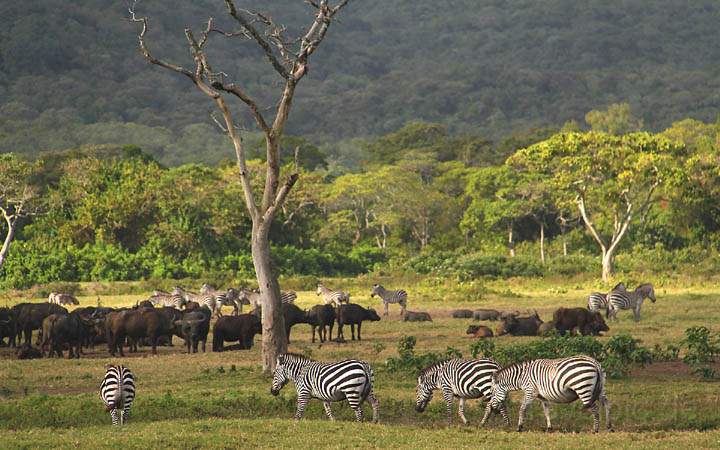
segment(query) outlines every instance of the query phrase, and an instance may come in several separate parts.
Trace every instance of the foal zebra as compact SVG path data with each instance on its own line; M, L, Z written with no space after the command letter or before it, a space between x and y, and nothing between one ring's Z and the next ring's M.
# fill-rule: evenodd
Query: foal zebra
M646 283L638 286L634 291L620 290L613 290L608 295L608 312L607 317L617 320L617 314L619 310L623 310L632 309L634 314L634 321L640 321L640 312L642 304L645 298L649 298L654 303L656 299L652 284Z
M61 305L78 305L79 303L77 299L73 296L69 294L51 292L48 298L48 302L51 303Z
M298 421L302 416L308 402L312 397L323 401L325 412L330 420L335 421L331 408L331 402L347 399L350 408L354 411L357 421L362 421L363 417L362 403L366 400L371 404L373 411L373 422L379 422L379 403L373 391L374 374L368 362L352 359L346 360L334 363L325 363L317 361L292 353L278 355L272 381L271 394L276 396L283 387L291 380L295 383L297 392L297 410L294 417Z
M106 406L106 410L110 412L113 425L122 425L130 419L130 409L135 397L135 387L134 376L130 370L126 367L121 365L109 365L107 369L106 373L101 384L100 392L100 396Z
M350 299L349 294L342 291L335 291L325 287L322 283L318 283L317 288L316 294L323 297L325 304L334 304L339 306L343 303L349 303Z
M416 411L423 412L433 396L433 390L440 389L446 404L448 425L452 423L452 405L454 397L459 397L458 415L466 426L468 422L464 414L465 399L483 398L488 402L492 395L492 375L502 368L492 360L488 359L469 360L457 359L450 359L433 364L423 370L418 377L417 382ZM500 410L506 425L510 425L505 405L501 403Z
M600 404L605 410L607 430L612 430L610 407L605 391L605 374L601 366L595 359L582 355L559 359L538 359L514 364L498 371L492 377L493 396L488 403L481 425L485 423L491 413L495 411L504 403L509 391L523 390L524 396L519 411L518 431L522 431L526 410L535 398L540 399L546 420L547 430L552 431L549 409L549 403L569 403L579 398L585 407L593 412L593 432L598 432L600 420L599 414Z
M187 301L182 293L182 288L175 287L173 291L169 293L162 291L155 291L149 299L152 304L156 306L173 307L178 309L182 309L187 303Z
M260 292L256 290L241 289L235 302L236 306L239 304L240 311L242 309L242 305L251 305L253 309L261 306L262 302L262 296ZM297 295L295 291L280 291L281 299L281 304L294 304L294 302L297 298Z
M388 316L389 304L399 304L401 308L401 317L405 314L407 306L407 292L404 290L388 290L379 284L374 284L371 293L371 297L377 295L382 299L384 306L384 316Z

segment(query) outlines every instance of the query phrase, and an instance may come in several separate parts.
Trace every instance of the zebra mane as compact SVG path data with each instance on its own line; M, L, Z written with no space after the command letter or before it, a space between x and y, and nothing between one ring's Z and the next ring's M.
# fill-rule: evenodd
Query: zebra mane
M423 377L437 370L446 364L450 359L448 358L449 359L444 359L436 362L425 368L420 371L418 375L419 377Z
M647 289L647 288L654 289L653 285L650 283L642 283L636 287L636 290Z
M289 352L281 355L281 356L286 357L290 357L291 360L301 362L315 362L315 360L300 354Z

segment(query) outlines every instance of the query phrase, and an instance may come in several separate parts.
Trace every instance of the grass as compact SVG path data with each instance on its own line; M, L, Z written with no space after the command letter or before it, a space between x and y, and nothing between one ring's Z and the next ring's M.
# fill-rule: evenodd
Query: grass
M174 348L161 347L156 358L145 351L120 359L109 359L105 348L98 348L81 360L50 359L26 361L9 360L10 351L2 349L0 364L0 439L3 448L46 447L212 447L353 447L448 448L469 447L484 443L500 448L535 447L542 445L557 447L717 447L720 443L720 391L717 383L699 381L681 362L661 363L635 369L629 378L608 381L608 395L612 403L616 433L588 434L592 417L577 404L552 406L552 419L557 432L549 435L539 432L544 424L539 403L529 408L527 434L511 433L495 418L484 431L476 428L482 413L480 403L471 401L465 411L472 425L446 427L443 401L437 395L424 414L414 412L415 374L390 373L383 367L386 359L397 354L396 347L401 335L416 335L418 351L444 351L449 345L469 356L470 339L464 333L470 321L449 318L451 308L536 309L546 321L558 306L583 306L587 293L597 288L593 280L519 279L461 283L430 277L410 277L400 280L382 280L389 288L401 286L410 292L410 310L430 311L433 323L406 323L399 321L397 307L391 307L391 318L364 325L362 342L311 344L308 325L293 327L291 350L326 361L358 356L371 362L376 372L376 391L381 403L381 424L354 424L348 406L336 403L333 408L340 422L332 424L325 420L321 404L313 400L302 422L289 421L295 411L295 389L289 384L276 399L269 395L270 380L259 370L259 345L248 351L182 355L178 339ZM713 279L655 281L658 303L645 302L642 321L636 324L626 312L607 334L630 333L647 345L677 343L690 325L714 326L720 318L719 289ZM122 361L137 374L138 397L133 407L133 421L121 432L113 428L97 393L105 364ZM329 285L349 289L354 302L381 308L379 300L368 297L373 278L361 277L347 280L328 280ZM81 305L96 304L98 297L104 306L132 305L147 294L106 295L93 290L92 295L80 296ZM300 291L298 305L308 307L319 302L313 291ZM498 346L539 338L502 337L494 339ZM11 293L8 304L27 300L27 293ZM517 396L510 405L511 417L517 420ZM81 286L80 294L89 292L93 286Z

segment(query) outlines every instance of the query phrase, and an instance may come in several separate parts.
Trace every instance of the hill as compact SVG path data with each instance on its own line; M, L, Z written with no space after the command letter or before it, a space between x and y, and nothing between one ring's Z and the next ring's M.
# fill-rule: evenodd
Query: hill
M627 100L649 129L658 130L683 117L715 120L720 106L720 4L712 0L628 0L624 2L556 0L543 1L394 0L391 7L379 0L353 1L316 55L308 78L303 81L287 131L319 143L385 134L414 119L441 123L453 131L481 135L494 140L510 132L543 125L558 125L572 119L580 121L588 110ZM208 101L191 89L187 81L147 65L138 52L135 27L126 21L124 4L81 0L38 0L31 2L4 2L0 7L0 151L16 151L33 155L42 150L69 148L84 144L138 144L168 165L184 162L215 162L230 154L226 141L211 125ZM138 8L154 21L148 41L157 54L190 65L183 33L184 26L200 27L210 14L229 28L221 1L168 2L142 1ZM268 107L275 102L265 94L274 81L260 53L250 44L218 40L217 50L227 56L224 70L245 84ZM238 4L253 9L268 10L277 21L289 24L290 31L309 20L308 6L298 0L278 0L269 5L239 0Z

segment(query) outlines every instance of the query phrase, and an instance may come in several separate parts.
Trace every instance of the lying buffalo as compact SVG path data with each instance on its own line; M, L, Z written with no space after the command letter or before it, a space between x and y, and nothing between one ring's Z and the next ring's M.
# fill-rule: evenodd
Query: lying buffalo
M121 356L124 356L123 347L123 343L127 337L131 342L131 350L136 349L138 341L144 338L147 338L152 348L152 354L157 354L157 348L158 339L162 336L166 336L174 331L172 322L168 321L166 317L154 308L140 308L136 310L127 310L112 312L106 317L106 329L108 338L109 351L113 357L118 349Z
M380 317L373 308L363 308L362 306L352 303L339 305L337 314L338 330L337 341L344 341L343 326L346 325L350 325L351 329L352 340L355 340L355 324L358 328L358 335L357 339L361 341L361 329L363 321L379 321Z
M451 314L452 318L472 318L473 316L473 311L468 309L459 309L457 310L453 310Z
M480 325L470 325L466 332L466 334L472 335L473 337L484 338L493 337L493 332L489 327Z
M184 338L187 349L187 353L197 353L198 349L198 343L202 341L202 351L206 352L206 344L210 326L210 320L212 313L207 306L202 306L204 307L191 310L183 315L181 320L177 320L174 322L182 337Z
M514 336L536 336L538 333L538 329L543 322L539 317L536 311L531 317L518 317L517 315L513 314L506 316L498 326L496 332L496 336L501 336L505 334L510 334Z
M262 333L261 321L255 314L241 314L237 316L223 316L215 323L213 331L213 352L220 352L224 350L223 346L225 341L233 342L234 341L239 341L240 349L251 349L254 342L254 335Z
M538 335L543 336L552 333L556 331L556 325L554 321L550 321L548 322L544 322L538 329Z
M425 312L420 312L406 311L403 317L403 321L418 322L424 321L428 321L432 322L432 319L429 313Z
M491 309L478 309L474 311L472 316L474 320L483 321L495 321L499 319L501 314L499 311Z
M600 312L592 312L585 308L558 308L553 315L553 320L558 333L562 335L568 332L573 332L576 328L583 336L592 335L599 335L603 331L610 331Z

